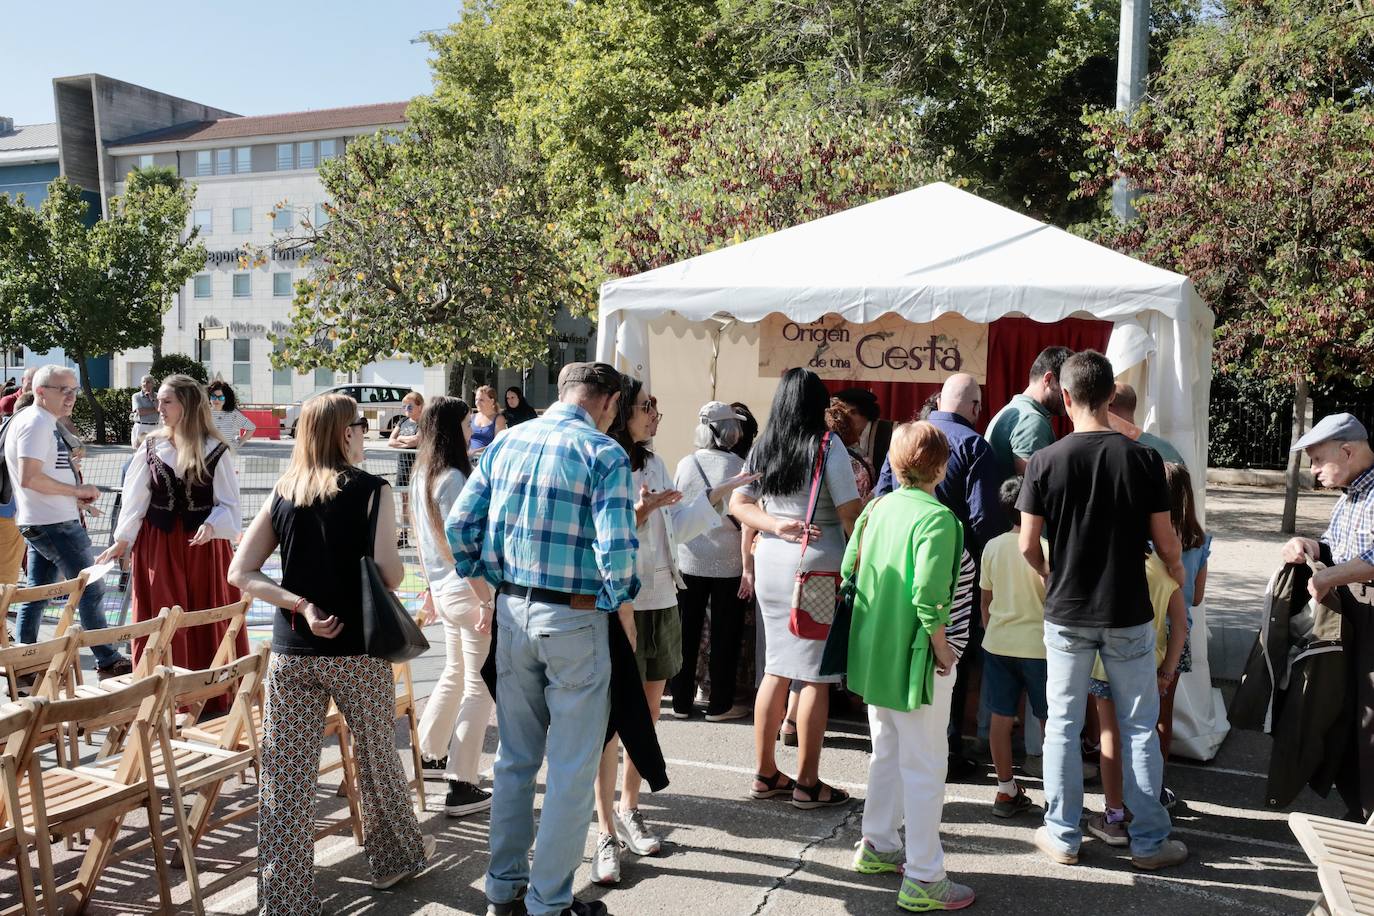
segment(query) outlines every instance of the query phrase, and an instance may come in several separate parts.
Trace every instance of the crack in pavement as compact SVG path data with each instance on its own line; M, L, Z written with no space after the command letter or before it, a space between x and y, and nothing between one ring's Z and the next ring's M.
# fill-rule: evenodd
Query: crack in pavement
M848 827L854 825L862 815L863 807L863 800L851 800L844 815L831 829L828 833L814 837L801 848L794 858L794 864L787 872L775 878L772 886L767 889L751 916L761 916L766 910L772 895L786 885L789 879L804 869L807 863L806 857L809 852L821 844L834 840Z

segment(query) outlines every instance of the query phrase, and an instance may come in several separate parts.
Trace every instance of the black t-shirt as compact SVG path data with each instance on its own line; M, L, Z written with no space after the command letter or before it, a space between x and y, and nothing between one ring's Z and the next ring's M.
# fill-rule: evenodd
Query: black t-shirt
M366 654L362 624L362 587L360 559L370 548L368 518L372 497L386 481L356 468L341 474L340 491L327 501L302 507L274 494L270 515L273 529L279 540L282 562L282 587L306 598L327 614L338 617L344 628L335 638L319 638L310 629L305 617L298 614L293 619L289 610L278 609L274 620L272 652L287 655L346 656Z
M1169 511L1170 503L1161 459L1158 453L1114 431L1074 433L1036 453L1029 462L1017 509L1045 518L1045 532L1050 548L1051 568L1045 603L1045 619L1065 626L1130 627L1154 620L1144 571L1152 514Z

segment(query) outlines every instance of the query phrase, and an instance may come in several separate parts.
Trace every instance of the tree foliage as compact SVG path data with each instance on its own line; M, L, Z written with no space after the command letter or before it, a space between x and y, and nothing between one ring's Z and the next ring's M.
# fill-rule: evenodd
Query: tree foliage
M1216 358L1222 371L1244 370L1267 378L1319 382L1335 374L1367 378L1374 372L1374 108L1368 96L1374 40L1373 21L1346 4L1315 0L1253 0L1236 6L1228 17L1196 27L1174 44L1148 102L1129 123L1113 113L1091 117L1093 168L1082 176L1085 194L1099 194L1113 178L1125 177L1140 191L1138 219L1126 225L1103 223L1095 229L1104 242L1158 265L1186 273L1218 316Z
M165 353L153 361L148 373L160 384L167 377L174 374L185 374L205 385L209 381L207 369L203 363L186 354L180 353Z
M161 338L163 316L176 292L205 263L206 251L197 240L198 229L186 230L193 192L166 170L151 169L131 173L124 196L111 199L107 217L89 226L85 222L87 207L77 186L60 177L49 184L48 197L37 211L0 195L0 318L8 328L4 336L40 352L60 348L81 367L82 388L91 396L89 360L97 355L150 345ZM103 414L97 406L95 413L98 434L103 437Z

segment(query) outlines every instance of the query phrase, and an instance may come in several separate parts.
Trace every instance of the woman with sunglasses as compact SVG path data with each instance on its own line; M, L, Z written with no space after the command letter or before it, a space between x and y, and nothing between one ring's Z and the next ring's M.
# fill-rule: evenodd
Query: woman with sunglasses
M257 426L238 409L236 396L233 389L228 383L218 379L208 385L209 402L215 428L233 451L237 452L242 443L252 438Z

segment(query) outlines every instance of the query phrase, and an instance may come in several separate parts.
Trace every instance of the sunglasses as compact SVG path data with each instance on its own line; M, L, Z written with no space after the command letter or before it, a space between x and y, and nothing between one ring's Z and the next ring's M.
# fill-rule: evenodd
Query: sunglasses
M368 422L366 418L360 418L349 424L348 423L348 428L358 428L364 430L366 430L368 426Z
M220 394L212 394L209 396L209 400L214 401L225 401L226 399L224 395Z

